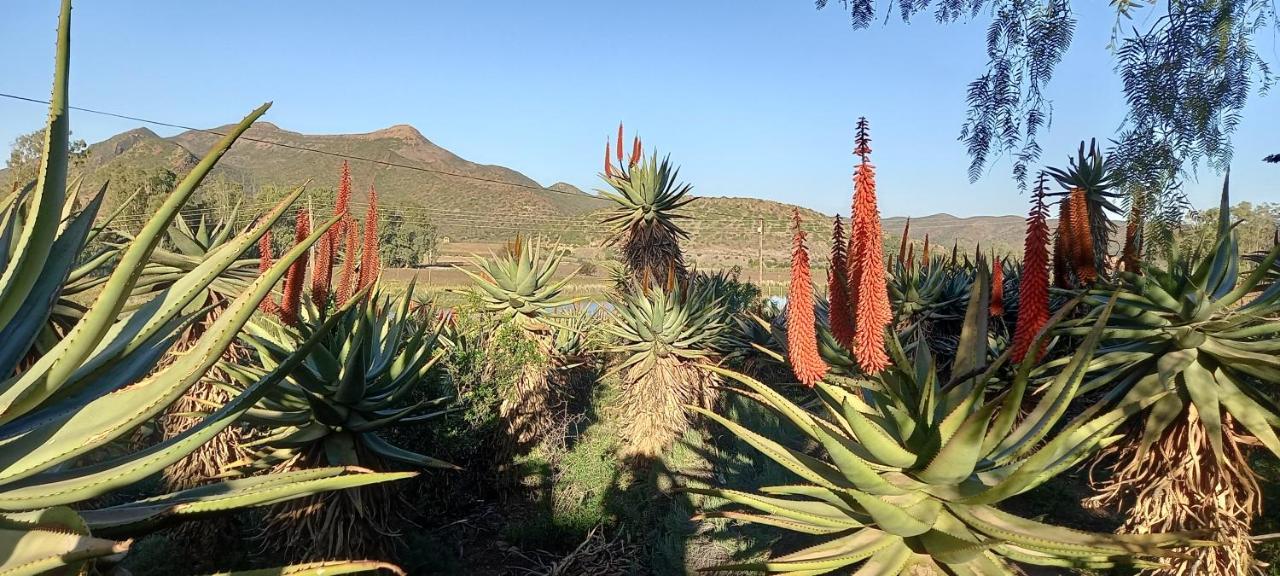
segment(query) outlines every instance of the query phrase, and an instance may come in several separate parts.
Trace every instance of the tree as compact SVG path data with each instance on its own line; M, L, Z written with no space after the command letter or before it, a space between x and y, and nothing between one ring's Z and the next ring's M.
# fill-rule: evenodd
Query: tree
M1273 244L1276 233L1280 226L1280 204L1241 202L1231 207L1231 222L1241 222L1235 229L1238 236L1242 253L1250 253L1269 249ZM1219 210L1217 207L1190 213L1179 235L1179 251L1185 254L1198 253L1203 254L1211 250L1217 235L1218 216Z
M1151 217L1176 223L1187 206L1180 185L1203 159L1216 168L1225 168L1232 156L1230 139L1252 90L1264 93L1275 80L1266 61L1257 53L1254 38L1269 27L1279 28L1272 0L1189 0L1147 5L1141 0L1112 0L1116 16L1111 26L1116 69L1123 81L1128 110L1112 151L1124 180L1119 184L1126 193L1147 195L1143 204ZM969 177L976 181L990 162L1003 153L1013 155L1013 176L1025 190L1029 166L1039 159L1038 131L1051 120L1051 109L1042 92L1072 41L1077 22L1069 0L897 0L896 5L904 22L933 6L936 20L947 23L974 17L986 11L992 15L987 34L988 70L968 86L969 111L959 134L971 157ZM841 0L855 28L866 28L875 17L876 0ZM1129 19L1143 23L1144 29L1122 26ZM827 6L829 0L815 0L819 10ZM880 0L890 9L895 0Z
M379 227L382 260L386 267L397 268L410 268L432 263L437 256L438 236L436 227L425 219L416 216L410 217L402 210L391 210L383 213Z
M6 170L8 174L8 190L23 186L37 177L38 165L44 145L44 138L45 130L43 128L18 136L12 143L9 157L6 163ZM73 169L78 168L83 165L88 155L88 147L84 140L75 140L70 142L69 153Z

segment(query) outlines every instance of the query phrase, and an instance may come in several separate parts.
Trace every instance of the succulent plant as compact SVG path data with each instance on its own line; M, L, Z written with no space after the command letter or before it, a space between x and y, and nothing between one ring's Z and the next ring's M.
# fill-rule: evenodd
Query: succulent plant
M244 417L249 422L269 429L268 435L249 444L259 456L248 464L255 468L272 467L310 452L329 465L376 467L386 461L421 467L454 468L450 464L388 445L377 433L390 425L424 421L442 414L438 409L448 398L424 399L442 352L437 349L437 330L411 316L412 286L398 300L377 292L352 307L337 312L334 328L312 350L308 361L285 377L284 382L266 394ZM256 353L257 363L224 363L222 369L231 376L233 388L240 389L274 369L300 344L314 338L319 316L316 307L305 307L302 321L295 327L266 316L254 319L240 337L246 346ZM372 455L376 460L362 459L362 454Z
M1162 559L1176 554L1167 547L1197 544L1186 534L1111 535L1082 532L1027 519L999 510L998 503L1041 485L1115 439L1112 433L1138 405L1064 422L1065 409L1082 383L1084 369L1101 335L1102 320L1071 360L1071 365L1049 384L1028 414L1020 414L1024 399L1031 399L1030 361L1021 365L1010 382L995 381L1007 355L986 366L983 328L976 323L965 330L957 377L948 382L939 377L927 347L917 346L912 359L893 337L888 340L893 363L873 380L862 381L856 388L817 382L820 411L810 413L759 381L717 367L710 370L739 384L737 392L773 411L823 449L819 452L799 450L778 442L714 412L693 407L800 478L805 483L764 487L753 493L726 487L686 489L727 504L700 515L771 526L817 538L815 545L767 559L717 567L724 570L795 574L822 574L846 571L860 575L927 574L1016 574L1015 563L1080 568L1104 568L1124 564L1155 566ZM972 313L985 317L989 288L982 288L969 300ZM987 389L1006 389L990 398Z
M614 304L614 313L605 330L613 336L613 342L608 349L622 358L613 370L622 376L622 391L619 401L620 409L625 416L621 433L625 445L623 453L629 456L654 457L662 454L688 427L688 416L684 404L709 405L714 398L709 375L697 367L709 359L727 329L728 319L717 296L703 286L682 284L672 272L665 286L660 285L622 295Z
M1280 406L1274 398L1280 376L1280 286L1255 290L1280 255L1280 247L1273 248L1247 276L1242 277L1235 224L1229 220L1229 179L1224 182L1216 245L1204 258L1179 257L1168 270L1144 263L1141 273L1119 272L1122 284L1114 289L1098 288L1087 295L1097 317L1114 296L1120 301L1105 327L1104 343L1087 368L1091 376L1083 389L1106 391L1107 405L1139 403L1159 394L1162 399L1143 412L1143 424L1130 429L1131 441L1118 445L1116 472L1097 502L1117 505L1136 493L1134 504L1127 506L1131 529L1153 526L1214 529L1229 546L1203 552L1199 569L1229 575L1249 561L1248 524L1261 505L1246 453L1255 444L1280 457ZM1069 324L1058 332L1067 335L1084 335L1092 316ZM1063 363L1057 360L1044 366L1048 371Z
M972 279L970 275L952 269L943 258L939 257L911 266L897 263L888 283L888 288L896 323L900 328L916 323L959 318L955 304L964 302L968 296L968 289Z
M296 326L267 315L258 315L240 336L255 360L222 363L221 369L230 377L229 390L238 390L278 368L301 342L317 341L303 362L290 368L280 383L243 414L242 420L263 430L260 436L242 445L253 457L233 465L243 474L260 470L295 471L317 466L342 466L385 471L390 466L455 469L452 464L390 444L380 435L392 426L424 423L449 411L441 406L449 399L430 397L441 351L437 349L438 329L421 322L410 309L413 287L396 299L380 293L373 284L354 296L346 306L327 313L322 322L319 308L304 303ZM388 525L403 512L391 492L360 490L334 498L324 495L279 507L269 520L267 534L279 539L272 543L283 549L317 551L328 557L340 554L376 554L390 549L384 535L395 533ZM317 334L317 326L332 325L327 333Z
M542 318L556 309L578 302L583 298L562 298L564 287L575 277L576 272L558 280L554 280L563 256L558 246L552 246L545 255L540 242L530 243L518 235L501 254L487 258L476 256L471 259L479 274L460 267L456 267L471 278L479 290L479 295L486 311L522 321L527 321Z
M635 138L631 153L624 165L623 128L619 125L616 168L606 146L604 179L610 189L597 191L601 196L615 202L614 210L603 220L610 228L607 244L620 246L631 279L629 285L642 286L661 282L670 269L682 280L687 272L679 242L689 236L679 225L678 220L688 217L679 210L696 199L689 195L692 186L678 181L679 169L671 164L669 156L659 161L656 151L649 157L645 157L639 138Z
M563 255L559 247L553 245L545 252L540 242L531 243L517 234L501 254L485 258L477 256L472 259L476 272L458 268L473 280L481 309L497 316L504 322L515 322L521 330L519 338L532 350L511 386L500 391L499 413L507 429L508 449L519 451L537 441L552 427L554 416L552 407L558 405L568 391L557 386L563 380L558 372L569 367L584 352L582 336L586 334L566 325L574 317L564 318L558 311L582 300L563 296L564 289L577 272L555 280ZM488 341L494 346L509 343L500 338ZM560 355L561 346L573 356Z
M0 561L0 571L9 574L81 574L93 560L119 556L130 548L130 537L163 522L236 508L269 504L322 491L400 478L405 475L373 474L347 466L317 469L304 476L265 476L250 482L224 483L101 508L88 504L92 499L140 481L174 463L233 422L304 359L316 340L304 342L277 367L249 384L235 398L181 435L88 465L82 458L157 416L213 365L287 266L313 243L318 235L284 256L281 262L247 285L198 341L179 357L165 357L178 333L202 316L199 295L251 245L297 196L291 196L264 216L262 224L223 246L165 290L126 310L143 269L183 204L235 140L266 110L266 105L250 114L216 145L166 199L128 245L75 324L33 358L26 357L49 320L88 236L104 194L95 194L81 211L74 210L79 184L68 187L68 72L70 56L70 1L61 4L53 91L44 147L36 182L10 199L0 211L0 236L7 239L0 281L0 368L7 376L0 393L0 535L8 551Z
M1048 168L1046 172L1063 187L1065 191L1055 194L1063 196L1062 210L1060 214L1055 259L1070 263L1070 270L1078 282L1087 284L1093 282L1099 274L1106 276L1107 258L1113 227L1108 212L1118 215L1121 211L1114 201L1123 195L1116 191L1119 176L1110 160L1104 156L1094 140L1089 143L1088 152L1082 140L1077 156L1069 159L1068 168Z

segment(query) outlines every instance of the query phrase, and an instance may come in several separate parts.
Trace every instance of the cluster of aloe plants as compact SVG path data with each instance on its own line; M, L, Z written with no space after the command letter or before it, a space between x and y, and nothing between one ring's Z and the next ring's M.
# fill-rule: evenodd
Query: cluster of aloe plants
M1033 197L1022 259L932 254L927 235L918 256L906 230L896 262L886 262L868 122L858 120L850 227L836 219L823 298L798 210L793 218L792 273L785 309L768 309L730 273L705 274L685 264L683 210L694 199L669 158L645 154L638 136L625 155L622 126L606 148L602 196L614 201L607 244L621 250L618 284L605 315L574 305L559 246L517 238L499 255L473 259L474 307L533 351L493 405L513 447L543 441L582 380L596 380L596 358L607 353L619 385L613 413L620 457L640 463L661 459L693 430L713 438L718 425L798 479L745 490L711 483L685 487L706 509L700 518L764 525L815 540L809 546L722 566L722 570L793 574L1017 574L1020 565L1099 570L1124 565L1165 574L1240 574L1251 566L1251 523L1263 510L1250 458L1280 455L1280 338L1280 247L1242 258L1224 184L1217 240L1204 254L1176 254L1161 264L1143 260L1141 204L1134 202L1118 256L1109 256L1121 180L1096 144L1082 147L1066 168L1046 170ZM450 411L439 365L447 347L464 348L466 339L416 303L412 284L398 296L380 282L377 195L371 188L363 225L348 212L352 185L345 165L331 219L299 206L300 187L242 229L229 220L187 222L179 212L238 138L267 110L259 107L218 142L135 234L118 233L99 211L106 189L89 194L68 174L70 1L62 1L53 94L37 178L0 201L0 510L1 574L80 574L107 569L129 551L134 537L184 519L249 507L267 507L266 538L306 559L386 554L405 500L387 482L454 465L387 441L395 427L424 425ZM1004 505L1093 460L1108 464L1090 503L1126 512L1119 534L1083 532L1010 513ZM799 432L800 440L769 437L728 416L721 399L726 388ZM382 562L323 560L275 571L303 575L398 569ZM101 498L168 470L169 490L139 499ZM295 239L282 254L273 253L269 230L292 212ZM135 430L160 422L161 438L135 442ZM725 368L729 363L783 381L772 384ZM1060 198L1056 234L1048 226L1049 198Z
M856 567L858 574L1015 574L1013 563L1080 568L1106 568L1124 564L1155 567L1160 559L1176 555L1169 547L1200 544L1184 534L1124 535L1086 533L1013 515L996 507L1000 502L1038 487L1113 440L1112 433L1137 406L1128 406L1088 418L1065 419L1066 409L1084 379L1084 369L1105 326L1106 312L1085 343L1021 418L1024 400L1030 397L1032 359L1024 360L1007 382L1000 378L1007 354L985 366L985 347L971 348L956 359L957 368L973 375L948 381L939 374L927 347L917 346L910 355L892 337L888 342L892 363L877 376L848 385L814 382L820 409L808 411L755 379L720 370L741 385L736 391L772 411L822 448L821 456L781 444L710 411L703 413L805 482L801 484L766 486L753 493L724 488L689 488L727 505L702 514L704 518L723 518L772 526L817 537L817 544L792 553L720 568L790 574L823 574ZM981 313L990 299L986 284L970 298L970 309ZM983 341L976 324L967 325L964 341ZM1004 391L988 399L987 391L994 386Z
M130 301L167 230L195 189L240 135L268 108L263 105L239 123L195 166L140 230L113 254L109 273L96 285L92 303L62 317L61 330L53 320L68 283L86 277L75 263L93 233L104 191L91 194L82 206L79 181L68 181L69 83L71 4L64 0L60 10L53 90L38 177L9 196L0 209L0 237L5 238L0 279L0 359L5 377L0 397L5 413L0 419L0 534L7 546L0 570L10 574L85 573L93 562L120 558L132 545L131 536L175 520L237 508L267 505L329 490L358 486L398 478L348 466L318 468L295 474L278 474L225 482L102 507L93 505L96 498L143 480L184 457L234 422L300 364L331 327L327 324L223 405L181 433L147 447L131 447L97 462L86 462L95 452L157 417L214 365L286 269L320 237L327 223L244 287L180 356L168 352L187 327L205 318L204 294L285 211L298 194L285 199L251 228L208 253L198 265L173 274L167 286L138 301ZM329 563L289 569L295 573L333 574L377 568L381 563Z
M700 516L770 526L812 537L817 542L796 551L719 567L724 570L796 574L1016 574L1018 563L1084 569L1131 565L1154 574L1240 574L1252 569L1250 526L1262 503L1249 458L1255 445L1276 456L1280 413L1271 384L1280 380L1280 288L1271 282L1280 248L1250 256L1253 266L1242 265L1224 183L1218 242L1204 255L1181 256L1162 267L1142 261L1141 206L1135 206L1119 258L1107 257L1117 177L1097 147L1082 148L1068 169L1043 174L1033 199L1022 262L975 260L915 255L907 234L886 286L866 293L865 277L881 273L852 257L858 242L845 240L840 219L836 221L826 301L815 296L804 232L797 221L785 324L775 321L772 337L757 334L740 342L790 365L796 379L814 389L805 403L755 379L716 367L708 370L735 383L732 389L792 425L807 443L768 437L716 412L691 406L805 482L746 491L717 486L690 488L711 508ZM1121 534L1091 534L1015 516L996 507L1000 502L1043 485L1061 473L1099 459L1114 464L1088 504L1118 506L1126 518ZM898 331L884 330L888 366L861 360L877 356L857 329L884 295L891 301ZM1046 198L1062 196L1058 233L1051 239ZM861 165L855 183L855 221L866 179ZM1053 357L1054 341L1069 342L1069 356ZM865 163L864 126L860 126L858 153ZM1065 191L1048 191L1049 173ZM950 354L945 363L935 360L939 348ZM954 336L937 328L953 321Z

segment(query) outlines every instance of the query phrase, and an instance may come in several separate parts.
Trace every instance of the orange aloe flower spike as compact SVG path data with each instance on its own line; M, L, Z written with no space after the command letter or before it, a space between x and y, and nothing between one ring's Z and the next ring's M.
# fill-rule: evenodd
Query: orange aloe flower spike
M822 380L827 371L827 367L818 350L815 322L814 299L808 249L805 244L806 233L802 230L798 208L793 213L793 241L791 275L786 310L788 359L798 380L809 387Z

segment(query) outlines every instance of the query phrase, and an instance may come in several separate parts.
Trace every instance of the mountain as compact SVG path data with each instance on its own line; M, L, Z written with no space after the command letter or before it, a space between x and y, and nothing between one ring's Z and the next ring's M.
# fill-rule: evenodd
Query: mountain
M311 135L291 131L260 121L222 158L211 179L243 186L248 197L265 186L293 187L311 179L311 189L333 190L345 155L374 161L351 161L357 203L365 200L370 183L376 186L383 209L399 210L409 218L430 220L450 241L487 242L502 240L518 232L553 237L570 244L598 247L608 228L600 222L612 203L562 181L545 187L522 173L506 167L471 162L430 141L413 126L399 125L363 134ZM763 254L767 264L782 266L790 256L790 218L797 207L783 202L745 198L702 197L685 208L690 218L681 222L691 236L687 244L692 261L704 266L747 265ZM86 173L85 189L92 190L110 175L115 182L121 170L166 170L185 175L232 125L204 131L190 130L165 138L145 128L130 130L90 146L81 169ZM970 248L978 243L1004 253L1020 252L1024 221L1018 216L959 218L943 213L911 220L912 237L918 243L927 232L933 244L949 250L953 241ZM800 207L816 262L824 262L832 217ZM889 217L883 222L887 245L896 246L906 219Z
M601 207L606 202L575 189L547 189L521 173L505 167L472 163L431 142L412 126L400 125L364 134L334 135L309 135L288 131L261 121L250 128L219 163L215 172L233 181L264 185L294 186L312 179L312 188L334 189L344 155L370 159L376 162L351 161L357 202L367 197L370 184L376 185L382 205L426 207L438 212L472 214L493 211L497 207L518 207L522 213L556 216L577 214ZM212 148L231 125L204 131L187 131L165 139L146 129L131 130L89 147L89 168L101 170L125 161L141 167L164 166L181 174Z

